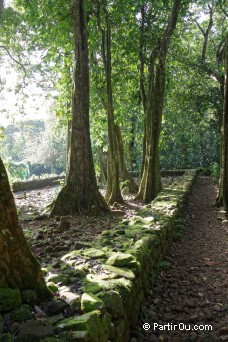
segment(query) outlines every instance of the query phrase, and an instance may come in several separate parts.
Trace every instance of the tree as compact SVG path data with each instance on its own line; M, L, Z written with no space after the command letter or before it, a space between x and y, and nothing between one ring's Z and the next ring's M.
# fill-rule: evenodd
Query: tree
M16 208L13 196L10 187L7 174L2 160L0 156L0 185L1 183L0 192L0 287L7 287L23 289L34 289L40 292L44 296L51 296L46 286L43 274L39 263L31 252L23 234L22 228L19 222ZM3 1L0 1L0 21L3 8Z
M136 198L148 202L154 199L161 190L162 186L160 172L159 149L159 140L161 129L163 105L164 103L165 81L165 64L172 34L175 28L179 11L180 10L181 0L175 0L172 9L168 22L162 36L159 40L154 49L150 52L147 77L148 79L147 92L145 86L145 59L143 53L145 48L144 44L146 25L145 17L147 9L144 3L141 8L141 27L140 56L140 89L144 113L145 119L144 142L143 161L143 172L139 191Z
M0 158L0 221L0 287L7 287L23 289L35 289L48 295L48 291L46 287L43 274L39 263L31 252L23 234L21 226L18 219L16 208L12 192L11 191L7 175L2 159Z
M73 0L72 7L72 21L74 40L74 51L75 63L73 79L72 96L72 115L71 138L68 161L69 165L65 185L59 193L51 211L51 215L70 215L83 212L90 212L94 210L109 210L106 203L98 190L95 174L92 155L89 126L89 76L88 53L88 43L85 17L84 4L84 0Z
M112 20L110 17L110 8L107 10L107 3L103 0L97 2L95 13L97 20L98 28L101 38L101 51L95 59L95 64L99 65L99 54L102 58L105 88L101 86L102 90L98 90L101 96L101 101L107 114L108 130L108 165L107 180L106 199L108 203L122 202L123 200L120 190L120 179L129 187L129 191L133 193L137 193L138 187L127 169L125 160L121 129L118 123L116 123L116 119L114 113L113 86L112 57L113 53L112 48L112 29L111 24Z
M225 49L225 69L224 92L224 102L223 113L222 130L221 132L222 136L221 157L221 166L220 164L221 169L220 180L219 193L218 197L216 201L216 204L224 207L224 208L228 213L228 38L226 38Z

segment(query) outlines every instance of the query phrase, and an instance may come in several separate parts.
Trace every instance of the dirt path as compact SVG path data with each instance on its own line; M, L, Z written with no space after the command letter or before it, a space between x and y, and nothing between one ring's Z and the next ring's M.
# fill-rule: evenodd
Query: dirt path
M170 252L166 259L171 262L171 267L167 270L163 270L152 288L143 308L137 325L131 335L130 342L150 341L154 342L165 341L177 342L192 341L204 341L208 342L221 341L228 341L228 223L222 220L220 212L213 206L216 195L216 189L212 184L210 179L206 177L201 177L195 186L183 217L187 227L186 233L178 241L174 243ZM143 323L149 323L145 327L150 330L143 329Z

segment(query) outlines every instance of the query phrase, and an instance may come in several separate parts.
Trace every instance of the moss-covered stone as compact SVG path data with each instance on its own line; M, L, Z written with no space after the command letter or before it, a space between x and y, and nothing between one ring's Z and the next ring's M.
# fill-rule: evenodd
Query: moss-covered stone
M86 312L90 312L96 310L100 310L98 311L104 312L104 302L100 298L95 295L91 293L83 293L81 299L81 310L86 313Z
M108 259L106 263L107 265L116 266L122 267L128 264L132 261L135 261L134 257L130 254L120 253L113 253Z
M79 250L75 250L71 251L70 253L68 253L61 257L61 261L65 261L75 259L79 256L81 255L81 251Z
M70 335L70 339L75 342L88 342L90 341L89 336L89 335L88 331L73 331Z
M48 323L36 320L29 320L31 321L26 321L21 327L17 335L17 342L37 342L48 337L50 337L54 336L54 331L53 327L49 324Z
M69 287L61 287L59 290L59 294L61 299L62 299L67 303L70 305L79 306L80 306L80 298L81 298L79 294L71 291L70 292Z
M68 274L63 273L59 274L55 273L57 274L53 274L48 277L48 282L51 282L55 284L61 283L62 284L68 284L70 277L70 275Z
M73 333L79 331L87 331L88 333L88 337L89 341L98 342L107 342L108 338L107 327L108 323L110 326L110 321L107 315L105 321L102 321L100 316L100 312L98 311L93 311L80 316L74 316L76 317L66 319L59 322L55 325L56 332L67 331L72 331ZM104 325L105 322L105 327Z
M99 293L98 293L97 297L101 298L105 305L106 310L109 312L112 317L112 319L116 319L120 318L124 316L124 310L123 303L120 296L118 292L114 291L104 291Z
M19 290L18 289L4 288L0 288L0 313L3 312L3 313L17 308L21 305L21 295Z
M84 278L86 275L87 274L89 273L89 268L85 265L79 265L74 267L74 272L73 276Z
M135 278L135 274L130 269L121 267L122 268L109 265L103 265L103 268L106 269L111 272L115 274L116 274L117 277L124 277L128 279L133 280Z
M106 257L106 252L105 254L102 250L94 249L96 248L92 248L88 249L84 251L83 250L83 255L84 255L93 259L105 259Z
M49 290L53 293L54 293L59 290L58 289L58 288L55 283L51 282L47 282L47 286Z
M23 321L32 319L33 315L32 311L32 307L26 304L23 304L18 308L14 310L11 311L10 314L12 320L20 322L24 322Z

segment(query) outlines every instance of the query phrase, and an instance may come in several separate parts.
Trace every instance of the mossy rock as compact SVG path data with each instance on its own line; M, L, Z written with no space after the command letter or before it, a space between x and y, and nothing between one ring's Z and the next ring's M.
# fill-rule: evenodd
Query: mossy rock
M32 307L26 304L23 304L18 308L10 312L11 319L15 321L22 322L26 320L28 320L32 319L33 315L32 311Z
M60 273L62 274L58 273L60 274L54 274L49 277L48 278L48 282L51 282L55 284L61 283L64 284L68 284L68 283L70 279L70 275L68 274Z
M13 310L17 308L21 305L21 295L19 290L18 289L4 288L0 288L0 313L3 312L3 313L6 312Z
M72 341L83 342L88 342L92 340L89 339L89 335L88 331L74 331L70 333L70 338ZM66 340L69 341L69 340L70 339Z
M120 296L118 292L114 291L103 291L99 293L98 293L97 297L101 298L105 305L106 310L109 312L112 317L112 319L116 319L120 318L124 316L124 310L123 303Z
M54 337L54 331L53 327L49 324L48 323L36 320L29 320L24 323L19 330L17 337L17 341L20 342L37 342L43 339L50 337Z
M86 275L87 274L89 273L89 268L85 265L79 265L74 267L74 272L73 276L80 277L80 278L84 278Z
M107 342L109 334L109 329L111 321L108 315L106 315L104 320L101 319L99 311L94 311L87 313L80 316L75 316L61 321L56 324L55 327L56 332L68 331L72 331L73 334L79 331L88 331L88 340L95 342Z
M99 298L95 295L91 293L86 293L86 292L82 294L81 299L81 310L86 313L86 312L90 312L96 310L100 310L98 311L104 312L104 302Z
M131 262L136 260L134 258L131 254L119 253L113 253L108 259L106 263L107 265L116 266L122 267L127 265Z
M95 294L102 291L111 291L109 290L117 291L120 295L121 297L126 298L130 295L130 291L131 291L133 287L133 283L129 280L125 278L119 278L117 279L105 280L101 280L96 282L92 282L88 284L84 287L84 291L86 292L90 292Z
M109 265L103 265L102 267L107 270L111 272L112 273L116 274L117 277L124 277L128 279L133 280L135 278L135 274L132 271L132 270L126 268L113 266Z
M79 250L75 250L71 251L70 253L68 253L61 257L61 261L65 261L75 259L79 256L81 255L81 251Z
M54 282L47 282L47 284L46 284L49 290L53 293L54 293L59 290L58 289L58 288Z
M89 249L85 249L87 250L83 251L83 255L86 255L84 256L89 257L93 259L104 259L108 258L106 256L106 252L105 254L102 250L94 249L96 248L91 248Z

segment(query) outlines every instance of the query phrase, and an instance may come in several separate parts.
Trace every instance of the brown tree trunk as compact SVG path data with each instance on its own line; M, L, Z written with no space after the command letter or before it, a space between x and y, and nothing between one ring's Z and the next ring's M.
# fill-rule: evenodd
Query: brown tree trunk
M11 191L6 171L1 158L0 159L0 287L6 287L24 289L34 289L41 293L41 295L50 296L50 294L46 286L40 264L32 254L29 248L18 219L16 208L13 195Z
M107 182L107 159L105 155L101 146L99 146L97 147L98 159L99 157L100 171L99 182L103 184L106 184Z
M129 189L129 192L133 194L137 193L138 191L138 187L136 183L131 175L128 171L126 165L125 159L123 142L122 137L120 126L117 123L116 125L116 129L118 148L119 161L120 171L120 177L124 183Z
M119 176L119 166L118 147L116 131L114 119L113 97L112 90L112 82L111 49L111 30L110 23L107 11L105 9L105 20L106 28L105 30L101 28L102 40L102 54L103 62L105 70L106 82L107 102L105 105L107 114L108 128L108 136L109 148L108 152L107 185L105 198L108 203L112 204L115 202L123 202L123 200L120 189Z
M66 183L58 195L51 212L51 215L70 215L83 212L88 213L97 210L101 211L108 210L108 206L101 195L98 190L93 161L90 136L89 121L89 75L88 52L88 43L83 0L73 0L72 9L72 15L75 55L75 64L73 80L72 99L72 128L68 165L68 172L66 178Z
M220 179L219 194L217 199L216 200L216 205L221 206L223 206L226 211L228 212L228 39L226 39L225 50L225 68L224 91L224 98L223 119L221 133L221 163L220 168L221 166Z
M136 199L140 199L147 203L154 199L161 190L162 186L160 172L159 147L159 141L161 128L165 86L165 64L171 37L176 24L181 2L181 0L175 0L173 5L171 14L166 28L159 46L151 53L148 71L148 88L147 93L145 92L144 81L144 62L142 52L143 46L140 46L140 61L141 65L140 74L140 89L143 106L145 117L145 134L144 138L145 150L145 156L143 156L143 173L138 194L137 194ZM141 40L141 44L143 44L144 23L142 21L141 30L142 35ZM144 20L145 14L144 7L142 7L142 20Z

